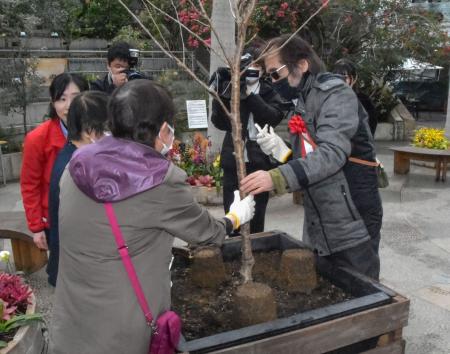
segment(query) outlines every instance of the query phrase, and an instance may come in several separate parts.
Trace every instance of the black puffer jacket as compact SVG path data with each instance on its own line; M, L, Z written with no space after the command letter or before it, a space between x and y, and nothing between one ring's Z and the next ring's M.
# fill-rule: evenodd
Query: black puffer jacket
M273 127L277 126L284 117L284 113L282 109L282 99L273 89L272 85L262 80L259 94L251 94L246 98L241 100L240 111L240 115L242 126L242 137L246 143L247 156L251 165L256 168L266 170L274 167L269 157L263 153L256 141L250 141L247 128L250 113L253 113L253 120L262 127L267 124ZM215 127L222 131L226 131L221 153L221 160L222 168L235 169L236 165L234 155L234 150L231 131L231 123L228 117L224 112L219 102L214 100L212 104L212 111L211 120ZM229 100L223 99L227 108L231 105Z

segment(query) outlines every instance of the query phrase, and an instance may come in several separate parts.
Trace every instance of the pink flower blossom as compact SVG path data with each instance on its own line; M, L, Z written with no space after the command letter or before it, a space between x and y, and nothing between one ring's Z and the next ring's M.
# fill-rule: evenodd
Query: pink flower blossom
M289 6L290 5L286 2L284 2L280 5L280 9L285 10L287 10Z
M285 16L285 12L281 10L279 10L278 12L277 10L276 16L280 18L286 17Z

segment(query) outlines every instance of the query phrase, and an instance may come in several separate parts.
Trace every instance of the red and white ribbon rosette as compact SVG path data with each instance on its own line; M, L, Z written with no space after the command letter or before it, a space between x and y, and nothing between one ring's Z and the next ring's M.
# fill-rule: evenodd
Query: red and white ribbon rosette
M291 134L298 135L300 139L301 158L303 158L309 153L315 150L317 146L314 142L309 133L307 129L306 124L303 119L299 114L294 114L288 123L289 130Z

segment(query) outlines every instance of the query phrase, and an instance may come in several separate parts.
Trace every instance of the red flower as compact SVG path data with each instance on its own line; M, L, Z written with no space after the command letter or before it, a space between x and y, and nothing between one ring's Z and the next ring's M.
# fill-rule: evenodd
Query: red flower
M289 6L290 5L286 2L283 2L280 6L280 7L282 10L286 10Z
M306 125L303 119L299 114L294 114L296 115L293 115L288 123L288 128L289 126L290 133L299 135L307 132Z
M280 10L278 12L277 10L276 16L280 18L285 17L285 12Z

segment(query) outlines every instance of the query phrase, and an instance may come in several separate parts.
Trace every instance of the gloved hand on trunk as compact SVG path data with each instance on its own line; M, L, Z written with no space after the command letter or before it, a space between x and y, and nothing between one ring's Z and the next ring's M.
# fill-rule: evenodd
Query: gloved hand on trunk
M255 211L255 203L254 198L251 194L241 200L239 190L235 190L234 193L234 200L230 207L229 211L225 216L232 221L233 225L233 229L239 229L240 225L244 224L248 222L253 218Z

